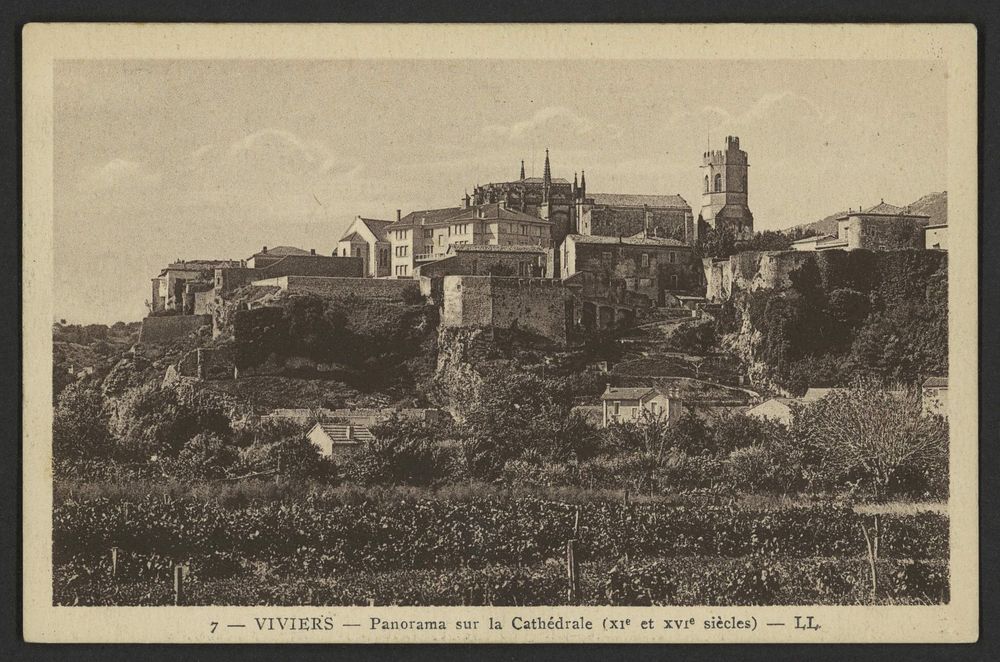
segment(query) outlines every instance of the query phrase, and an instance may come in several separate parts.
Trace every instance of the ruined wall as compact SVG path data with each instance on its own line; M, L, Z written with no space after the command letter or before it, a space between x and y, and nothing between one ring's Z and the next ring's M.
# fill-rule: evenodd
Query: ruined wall
M326 297L339 297L352 296L372 300L402 301L408 292L419 294L420 284L414 280L334 277L284 276L277 278L255 281L254 285L279 287L282 291L292 294L314 294Z
M791 274L808 263L826 259L827 253L841 253L841 251L811 252L797 251L781 251L753 252L736 253L727 260L714 260L710 258L703 259L703 269L706 282L706 298L711 302L720 302L728 300L736 291L752 291L760 289L787 289L791 284Z
M566 304L567 292L560 281L546 279L510 278L483 276L446 276L443 281L443 306L440 325L444 328L477 328L516 329L536 334L562 344L566 343Z

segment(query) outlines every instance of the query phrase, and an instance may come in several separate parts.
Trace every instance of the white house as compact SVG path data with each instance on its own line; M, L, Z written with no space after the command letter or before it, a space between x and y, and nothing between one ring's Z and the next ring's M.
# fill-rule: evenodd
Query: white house
M373 439L373 435L367 427L358 425L334 423L317 423L307 432L307 438L319 448L321 455L328 457L352 451L362 444Z
M775 420L787 425L791 425L793 417L793 410L792 405L803 400L792 398L776 397L764 401L747 410L746 415L767 420Z
M391 272L391 245L387 235L386 228L393 222L386 220L364 218L358 215L338 243L337 255L345 257L361 257L363 261L363 273L370 277L388 277Z
M602 395L603 417L603 428L613 423L640 420L645 412L652 416L663 417L669 425L678 419L684 411L681 400L674 393L665 392L653 387L612 387L608 385Z

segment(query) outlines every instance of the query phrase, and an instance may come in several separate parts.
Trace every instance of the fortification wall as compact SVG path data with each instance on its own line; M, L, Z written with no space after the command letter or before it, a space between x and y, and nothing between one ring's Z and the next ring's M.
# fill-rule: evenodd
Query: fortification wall
M369 300L403 301L407 291L419 294L421 284L412 280L340 277L281 276L283 277L254 281L254 285L263 286L275 286L290 294L314 294L326 297L338 297L353 296Z
M147 317L142 321L140 330L139 339L139 344L160 344L169 343L195 332L202 327L212 324L212 319L210 315L174 315L159 317Z
M441 318L441 326L445 328L475 328L516 329L536 334L562 344L566 342L567 332L566 303L567 292L560 281L546 279L493 277L487 276L446 276L443 280L444 301Z

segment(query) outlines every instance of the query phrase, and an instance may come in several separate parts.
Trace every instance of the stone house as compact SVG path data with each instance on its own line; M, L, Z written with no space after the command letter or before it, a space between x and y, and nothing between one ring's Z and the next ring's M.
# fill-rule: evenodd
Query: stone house
M603 428L615 423L630 422L639 422L646 416L663 417L670 426L683 414L683 402L672 392L668 392L652 387L613 387L608 385L601 397L603 412Z
M504 201L482 205L411 212L386 228L386 232L392 245L392 277L414 277L417 266L444 259L452 245L534 246L545 249L552 247L552 223L547 220L506 207Z
M386 229L393 221L365 218L357 216L338 243L337 255L344 257L360 257L363 261L363 273L369 277L386 277L391 275L391 244L386 233Z
M212 283L215 268L239 268L243 266L243 262L236 260L178 260L163 269L158 276L151 279L150 312L157 313L168 311L184 313L186 307L194 308L193 292L198 289L188 290L189 307L185 303L186 286L191 283Z
M502 245L452 244L448 249L445 257L439 260L417 265L414 276L441 277L448 275L484 275L530 277L545 278L550 268L552 250L530 245Z
M560 248L562 268L561 277L565 280L579 273L589 273L606 286L620 282L627 291L643 296L653 305L664 305L665 293L702 293L703 268L692 247L674 239L652 237L640 234L629 237L609 237L586 235L568 235Z
M826 235L806 238L792 243L792 249L800 251L846 250L856 250L861 249L877 251L912 249L921 249L925 247L924 226L928 224L929 216L921 214L911 214L908 209L895 206L882 201L878 204L865 210L851 211L837 218L837 236Z

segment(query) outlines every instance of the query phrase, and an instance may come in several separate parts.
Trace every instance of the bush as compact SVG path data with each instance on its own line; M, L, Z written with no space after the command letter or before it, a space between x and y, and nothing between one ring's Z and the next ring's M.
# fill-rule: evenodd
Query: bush
M73 383L64 388L53 411L53 457L55 461L77 459L95 459L107 457L113 453L108 426L108 416L100 393L79 383Z
M733 451L729 456L727 464L727 469L733 485L737 490L748 492L764 491L773 488L772 472L774 459L766 449L760 446L748 446Z
M674 329L667 341L671 347L680 351L700 355L705 354L717 346L719 339L715 320L707 318L684 323Z
M443 470L447 465L447 458L435 439L435 428L423 422L394 418L371 427L374 439L365 443L351 455L347 465L348 475L362 484L400 484L425 486L433 484L444 476Z

